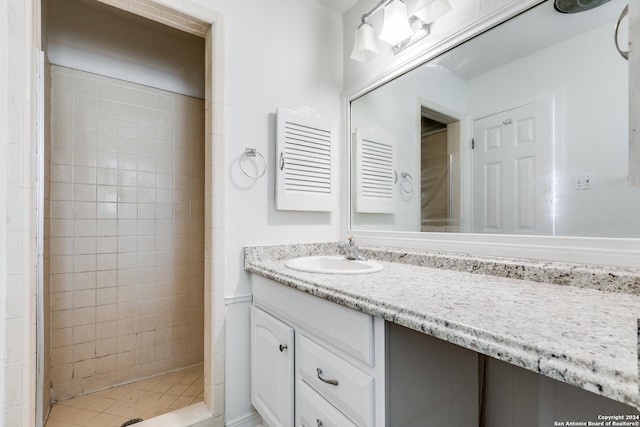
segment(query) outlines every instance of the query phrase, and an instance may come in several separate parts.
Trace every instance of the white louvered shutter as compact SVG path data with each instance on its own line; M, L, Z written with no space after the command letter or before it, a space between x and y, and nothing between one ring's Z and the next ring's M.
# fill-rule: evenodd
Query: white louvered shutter
M277 113L277 133L276 137L277 155L276 208L282 210L313 211L331 211L336 207L337 197L336 174L336 159L335 134L329 121L310 108L292 109L278 108Z
M356 196L355 205L356 211L362 213L396 213L396 190L397 174L396 170L397 146L395 139L379 128L367 128L354 131L355 150L354 154L356 170L356 176L354 192Z

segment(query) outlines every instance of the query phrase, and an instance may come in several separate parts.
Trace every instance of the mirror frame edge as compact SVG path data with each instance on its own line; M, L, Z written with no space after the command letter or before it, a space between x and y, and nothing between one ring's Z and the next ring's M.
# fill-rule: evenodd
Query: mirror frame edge
M431 251L457 253L476 256L502 257L620 267L640 268L640 238L612 238L557 236L506 235L490 234L377 231L355 230L351 228L352 211L351 202L352 191L351 170L352 153L351 116L350 105L352 101L485 31L543 2L545 0L516 0L465 26L442 40L391 68L382 74L350 90L345 90L342 96L343 136L345 143L342 148L343 208L341 214L341 235L353 235L359 244Z

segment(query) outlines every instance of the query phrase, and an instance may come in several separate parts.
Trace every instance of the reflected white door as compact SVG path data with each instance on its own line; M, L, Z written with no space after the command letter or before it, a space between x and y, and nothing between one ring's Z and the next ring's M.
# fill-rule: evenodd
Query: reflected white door
M548 98L474 120L473 127L474 146L473 155L473 232L509 234L553 234L552 182L554 145L553 112L554 105L553 98Z

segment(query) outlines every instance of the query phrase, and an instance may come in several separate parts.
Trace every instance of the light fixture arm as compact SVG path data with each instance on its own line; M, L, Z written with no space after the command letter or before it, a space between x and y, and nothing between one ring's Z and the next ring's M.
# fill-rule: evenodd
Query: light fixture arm
M368 12L362 15L361 19L361 23L360 26L361 26L366 23L366 20L370 18L373 15L381 10L388 4L392 2L394 0L380 0L378 4L372 9Z

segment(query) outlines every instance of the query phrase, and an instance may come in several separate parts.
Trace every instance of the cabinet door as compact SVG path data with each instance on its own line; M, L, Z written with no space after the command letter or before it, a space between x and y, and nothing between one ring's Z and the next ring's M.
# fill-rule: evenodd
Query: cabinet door
M271 427L293 427L294 421L294 404L293 392L294 388L293 375L293 329L277 319L256 307L251 307L251 402L267 424Z

